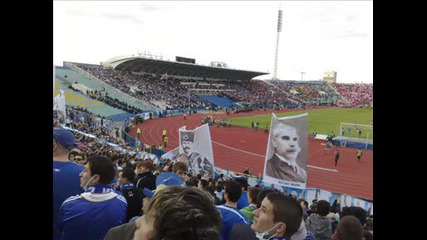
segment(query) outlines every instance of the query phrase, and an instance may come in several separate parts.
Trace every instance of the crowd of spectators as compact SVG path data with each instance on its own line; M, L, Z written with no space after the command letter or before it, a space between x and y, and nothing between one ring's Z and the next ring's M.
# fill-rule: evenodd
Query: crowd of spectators
M354 85L338 84L330 85L323 81L286 81L272 80L267 82L260 80L241 81L217 80L205 80L186 78L179 78L175 76L168 76L165 78L157 74L141 73L143 74L133 74L129 72L104 69L100 66L95 67L79 66L82 69L86 71L115 88L116 88L129 95L158 107L166 105L166 109L200 108L213 109L213 104L199 97L201 95L215 95L221 97L227 98L235 102L246 102L258 107L270 106L273 104L290 105L294 104L327 105L333 106L342 105L345 99L354 104L368 104L372 102L372 84L368 84Z
M327 104L336 105L336 101L340 99L340 96L335 93L334 89L329 86L326 82L322 81L283 81L273 80L272 82L281 89L285 91L290 93L303 101L314 104L323 105Z
M351 107L358 106L364 106L369 107L373 106L373 84L368 84L348 83L334 83L333 86L343 97L344 99L348 100Z
M332 204L324 200L314 200L311 206L307 209L308 203L302 198L298 199L299 217L293 219L300 222L285 222L290 220L273 220L272 225L262 226L259 220L262 216L260 209L268 207L268 204L279 204L273 199L281 199L285 208L296 207L297 195L284 196L278 189L266 187L260 182L253 186L248 185L246 177L220 175L214 178L205 179L199 174L190 174L185 160L181 158L174 162L169 159L157 161L136 153L140 150L130 148L120 138L113 129L106 127L110 124L104 117L95 115L82 108L67 108L67 127L95 136L95 139L73 131L72 140L64 135L64 130L57 130L59 126L54 126L54 161L68 151L68 161L84 167L79 174L81 191L68 197L54 214L54 236L69 239L76 237L83 239L142 239L139 231L147 231L139 226L145 217L154 218L154 234L167 236L171 234L176 239L220 239L256 239L256 235L275 226L279 226L282 221L288 226L294 226L287 229L278 228L275 232L280 236L286 236L292 239L341 239L349 230L344 223L340 225L340 219L350 215L356 217L364 230L356 234L364 234L365 238L373 239L373 217L360 207L341 206L338 199ZM188 194L201 199L208 199L209 206L197 204L184 205L178 210L188 217L174 219L174 226L158 227L166 219L160 218L161 214L151 214L153 203L163 207L162 212L174 207L165 203L160 194L165 194L172 190L170 198L176 194ZM209 233L190 233L198 228L206 230L203 224L196 224L196 216L203 216L191 212L198 208L202 211L209 209L209 214L204 213L206 223L209 223ZM86 224L90 218L97 219L95 226ZM131 232L111 233L124 227ZM179 227L181 222L185 224L194 224L189 228ZM90 201L102 198L102 203L94 204ZM120 148L107 144L106 141L118 144ZM170 179L176 176L180 180L170 183ZM181 232L183 238L179 238L174 231ZM55 146L64 146L60 149L55 152ZM179 189L170 185L180 185ZM59 174L63 170L59 170L54 174ZM241 226L246 231L239 231ZM279 195L271 195L271 191ZM166 179L163 174L169 174ZM85 156L82 160L79 156ZM163 188L158 187L163 184Z
M286 101L289 97L286 93L263 81L259 80L253 80L246 82L239 82L231 86L235 91L231 92L224 92L224 95L236 102L247 102L253 105L261 106L267 104L282 103Z
M154 74L132 74L128 72L104 69L100 66L95 68L93 67L79 66L83 69L113 87L118 89L127 94L136 98L152 104L157 101L161 101L166 103L168 109L188 108L209 107L210 103L203 100L196 95L190 93L190 99L188 96L189 92L188 89L188 85L184 85L180 84L180 80L173 77L169 77L166 79L161 79L161 77Z

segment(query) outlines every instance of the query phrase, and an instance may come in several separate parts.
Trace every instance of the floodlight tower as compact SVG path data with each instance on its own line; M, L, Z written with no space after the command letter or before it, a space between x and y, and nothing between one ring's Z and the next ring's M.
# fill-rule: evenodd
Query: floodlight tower
M277 74L278 70L278 56L279 42L279 38L282 26L282 11L279 6L278 16L277 31L276 52L275 53L274 71L273 76L274 81L275 80L278 80Z

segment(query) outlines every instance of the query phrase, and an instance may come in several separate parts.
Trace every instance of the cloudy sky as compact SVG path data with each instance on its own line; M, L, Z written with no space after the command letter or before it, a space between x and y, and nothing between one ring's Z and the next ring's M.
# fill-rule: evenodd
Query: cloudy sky
M277 22L279 6L283 12L282 32L280 32L278 62L278 78L286 80L300 80L303 75L303 80L317 80L323 78L323 73L329 70L337 71L337 82L352 83L356 82L373 83L373 1L180 1L54 1L54 65L62 66L62 61L71 61L98 64L113 57L148 52L174 62L176 56L195 58L197 64L208 65L213 61L224 62L231 68L267 72L272 74L258 77L256 79L271 79L273 73L277 35Z

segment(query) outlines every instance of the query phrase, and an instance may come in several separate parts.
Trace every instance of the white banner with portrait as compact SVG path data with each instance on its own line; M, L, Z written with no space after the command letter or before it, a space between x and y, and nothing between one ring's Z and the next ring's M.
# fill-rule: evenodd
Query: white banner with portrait
M178 160L179 154L179 147L177 147L173 149L168 152L167 152L161 156L161 159L164 160L169 159L173 162L176 162Z
M307 177L308 148L308 115L307 113L299 115L279 118L273 113L271 123L265 159L264 168L263 181L269 183L282 186L303 189L306 187Z
M179 135L180 143L179 150L180 154L185 153L190 174L194 176L200 173L203 179L214 178L214 161L210 131L208 124L205 124L193 130L186 130L186 127L184 126L179 129Z
M53 65L53 96L55 93L55 88L56 78L56 74L55 65Z
M54 112L58 115L56 116L59 121L59 123L64 124L65 124L66 120L66 113L65 102L65 98L64 91L60 89L60 93L54 97L54 101L53 108Z

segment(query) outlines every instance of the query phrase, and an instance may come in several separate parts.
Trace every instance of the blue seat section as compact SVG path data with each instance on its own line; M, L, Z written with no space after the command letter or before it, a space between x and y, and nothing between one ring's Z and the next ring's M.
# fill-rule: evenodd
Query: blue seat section
M220 107L230 108L237 107L237 105L233 103L230 99L222 97L214 96L202 95L198 96L205 100L210 102Z

